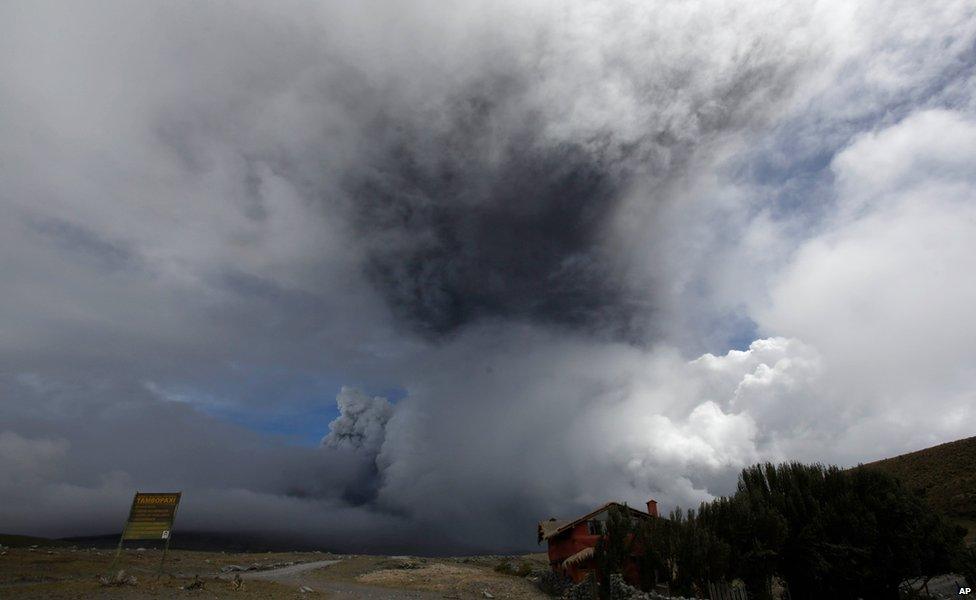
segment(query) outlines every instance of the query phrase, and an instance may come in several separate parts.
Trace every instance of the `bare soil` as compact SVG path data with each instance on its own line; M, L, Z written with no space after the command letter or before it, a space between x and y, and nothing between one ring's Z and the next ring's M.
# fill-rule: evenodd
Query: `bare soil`
M488 596L500 600L541 600L546 597L527 578L495 572L494 568L504 557L433 558L343 555L315 552L276 553L240 553L169 551L164 575L159 576L161 551L126 549L113 572L123 569L135 578L135 585L104 585L98 578L108 575L115 551L59 547L5 548L0 551L0 599L77 599L100 598L127 600L158 598L235 598L243 600L262 598L327 598L338 600L487 600ZM545 560L537 554L508 559L517 564L527 561L534 565L545 566Z

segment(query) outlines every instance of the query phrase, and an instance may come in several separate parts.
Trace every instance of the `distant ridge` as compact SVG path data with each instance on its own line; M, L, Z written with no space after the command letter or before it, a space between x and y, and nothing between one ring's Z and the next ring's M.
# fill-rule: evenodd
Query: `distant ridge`
M183 550L239 552L281 552L326 550L323 545L281 534L271 534L263 535L254 533L250 534L220 532L186 531L175 530L170 548ZM57 542L72 544L84 547L93 547L105 549L115 548L119 540L120 533L62 538ZM162 542L150 540L128 543L133 546L138 545L149 547L161 546Z
M177 531L170 548L184 550L242 552L278 552L323 550L320 546L306 541L289 539L283 536L270 535L266 536L215 532ZM0 545L10 547L67 547L71 546L113 549L118 545L120 533L62 538L56 539L31 536L0 533ZM127 547L143 546L153 548L162 546L162 542L155 540L141 540L128 543Z
M879 469L897 477L911 489L921 494L928 504L968 529L970 542L976 539L976 436L974 436L921 450L861 465L861 468Z
M10 547L25 547L36 546L40 547L63 546L71 545L67 542L40 537L14 534L0 534L0 545Z

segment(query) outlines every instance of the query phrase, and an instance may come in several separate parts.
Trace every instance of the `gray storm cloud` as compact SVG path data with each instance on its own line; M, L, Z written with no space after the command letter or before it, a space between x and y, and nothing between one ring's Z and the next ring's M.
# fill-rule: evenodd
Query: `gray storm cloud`
M214 529L269 527L351 549L403 549L423 531L423 552L523 549L532 544L535 519L569 514L611 499L687 506L731 489L737 469L756 460L800 459L850 464L970 434L976 359L973 284L976 19L969 4L847 3L608 2L396 3L115 4L92 7L38 2L0 7L0 278L0 531L62 535L111 531L131 489L158 486L185 489L187 526ZM305 412L320 418L321 447L291 446L268 434L263 420ZM397 389L407 392L395 404L364 390ZM315 414L338 390L336 419ZM301 393L291 393L290 380L316 382Z

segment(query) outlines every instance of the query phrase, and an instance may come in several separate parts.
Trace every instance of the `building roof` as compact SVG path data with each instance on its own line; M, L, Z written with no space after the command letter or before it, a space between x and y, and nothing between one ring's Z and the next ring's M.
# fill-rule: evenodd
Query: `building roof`
M585 561L594 557L595 555L595 548L591 546L579 551L564 560L561 565L564 568L568 568L574 565Z
M538 528L538 543L549 539L565 531L570 529L575 525L583 521L589 520L594 516L614 505L629 511L635 516L639 518L650 518L650 514L617 502L608 502L593 511L573 520L558 520L553 518L539 523Z
M560 530L571 521L566 520L558 520L554 518L547 521L543 521L539 523L539 542L550 537Z

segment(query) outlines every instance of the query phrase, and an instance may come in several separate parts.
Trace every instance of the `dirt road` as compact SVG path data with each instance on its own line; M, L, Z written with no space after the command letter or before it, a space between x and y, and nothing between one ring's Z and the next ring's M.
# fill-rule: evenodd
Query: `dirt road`
M245 580L251 580L256 579L283 582L288 582L298 579L298 576L306 572L336 564L341 560L322 560L292 565L268 570L250 571L240 573L241 578ZM221 577L224 579L233 579L233 574L226 574Z
M386 587L373 586L341 581L322 581L308 576L311 572L338 564L342 560L322 560L259 571L239 572L240 578L246 581L252 580L273 581L294 588L304 588L315 593L325 593L331 598L342 600L444 600L443 594L416 590L393 589ZM233 579L232 574L223 574L221 579Z

